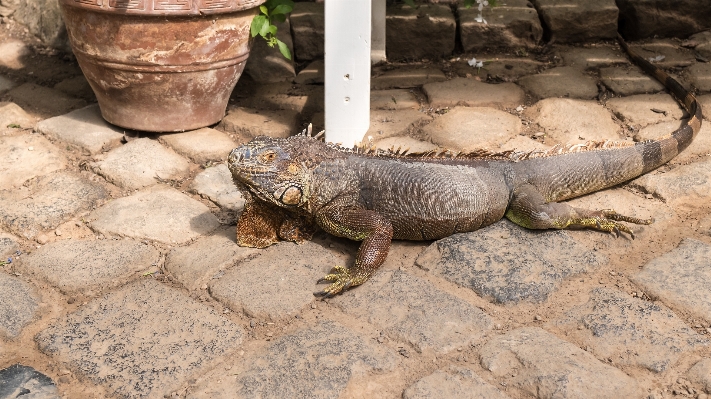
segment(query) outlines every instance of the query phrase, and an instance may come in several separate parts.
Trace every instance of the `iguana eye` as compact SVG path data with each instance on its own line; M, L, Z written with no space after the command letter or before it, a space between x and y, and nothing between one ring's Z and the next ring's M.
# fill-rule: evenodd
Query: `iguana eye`
M276 158L277 156L276 152L272 151L268 151L260 155L260 160L265 163L269 163L273 162Z

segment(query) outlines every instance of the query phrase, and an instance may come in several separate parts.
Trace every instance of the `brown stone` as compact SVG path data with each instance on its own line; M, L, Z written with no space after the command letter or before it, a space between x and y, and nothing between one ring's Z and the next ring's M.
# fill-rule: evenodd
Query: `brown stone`
M618 10L614 0L600 0L596 1L582 0L533 0L544 23L548 28L556 42L570 43L604 39L612 39L616 37L617 33Z
M528 0L509 0L504 4L498 4L494 7L485 7L481 13L486 23L475 21L479 13L477 7L466 8L460 7L458 11L460 20L461 38L464 51L471 52L484 49L501 47L506 48L532 48L541 40L543 33L538 14Z
M437 59L451 55L455 47L456 21L449 6L436 4L424 4L414 9L407 5L400 4L387 8L386 19L386 48L388 60L416 60L424 58Z

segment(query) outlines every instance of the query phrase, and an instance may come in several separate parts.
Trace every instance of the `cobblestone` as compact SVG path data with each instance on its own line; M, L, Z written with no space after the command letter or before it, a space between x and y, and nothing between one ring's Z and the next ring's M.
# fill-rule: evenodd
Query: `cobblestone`
M711 358L705 358L698 362L688 371L686 375L689 380L694 383L699 384L706 393L711 393Z
M707 92L711 91L711 64L695 64L688 68L687 73L688 71L690 82L694 87L703 92Z
M686 49L680 48L676 41L668 39L658 39L647 43L641 44L632 44L631 47L641 56L646 59L654 58L654 64L663 68L680 67L686 67L692 65L695 61L693 54ZM662 57L658 61L657 57Z
M535 97L538 98L561 97L583 99L591 99L597 96L598 92L598 87L592 79L582 73L578 69L571 67L556 67L547 70L535 75L526 76L521 78L518 83Z
M324 30L325 24L324 3L296 2L290 17L290 21L293 34L295 59L302 61L308 61L324 57Z
M24 108L31 109L35 109L45 116L54 116L63 114L86 105L85 101L67 95L61 91L49 88L32 83L25 83L9 91L6 95L10 97L13 101Z
M214 359L238 348L242 341L243 331L239 326L218 314L212 309L185 296L181 292L150 279L146 279L105 295L88 303L37 335L36 341L41 351L70 365L74 372L95 383L102 385L119 397L162 397L171 393L195 374L206 369Z
M18 83L4 76L0 75L0 95L1 95L10 90L18 86Z
M615 38L617 33L618 9L614 0L606 0L591 2L584 0L533 0L543 22L548 28L556 41L566 43Z
M427 399L440 397L445 398L478 399L507 399L510 397L487 382L470 369L461 367L452 367L447 370L438 370L431 374L422 378L405 390L403 394L403 399Z
M607 140L620 140L619 127L612 119L612 114L602 106L593 101L569 99L548 98L540 101L524 111L524 115L530 118L543 128L546 135L546 139L551 138L554 143L545 142L549 144L564 144L583 143L590 140L602 141Z
M628 69L615 67L613 68L600 68L600 75L602 83L609 89L617 95L626 96L637 94L656 93L664 90L664 86L659 82L651 77L633 69Z
M43 137L36 134L23 134L18 136L8 137L0 137L0 190L7 190L17 188L28 180L38 176L42 176L65 168L67 164L66 158L58 148Z
M643 127L648 125L671 120L680 120L683 116L683 112L679 107L678 103L668 94L641 94L626 97L614 98L607 101L606 104L612 112L625 122L629 124L639 125Z
M102 207L92 212L89 216L91 228L103 234L153 240L168 244L182 244L215 230L219 225L217 218L212 214L207 206L171 188L161 185L155 185L130 196L112 200Z
M401 68L384 72L371 78L371 90L379 90L403 88L411 88L421 86L430 83L443 82L447 80L446 75L439 69L431 67L425 67L411 68Z
M121 285L142 270L146 270L153 264L157 264L160 258L160 252L151 246L131 239L121 240L64 240L47 244L27 255L23 256L20 269L24 273L28 273L59 288L63 292L69 294L79 293L90 296L98 291L104 291Z
M36 291L27 283L19 279L0 272L0 337L6 337L12 339L18 337L26 325L34 319L39 307L39 297Z
M407 149L409 153L425 153L434 150L439 147L431 143L414 139L406 136L395 136L387 138L375 142L374 145L378 148L387 150L389 149L393 149L397 150L399 148L403 150Z
M589 48L571 47L565 47L560 52L565 65L585 70L595 68L609 67L622 64L626 65L630 64L624 54L608 47L593 47Z
M493 328L493 320L479 309L452 295L436 288L426 281L399 271L389 272L382 271L359 291L333 300L347 314L363 319L376 326L389 336L413 346L417 352L432 351L438 354L444 354L468 345L481 339L484 334Z
M687 237L675 249L648 262L641 271L632 277L632 281L638 285L651 297L660 300L673 309L682 310L711 323L711 299L706 293L706 289L711 283L711 270L708 266L708 261L711 257L711 245Z
M21 128L25 129L32 128L35 124L35 120L19 106L10 102L0 102L0 132L11 132L12 129Z
M22 69L25 65L25 60L31 53L30 49L23 41L16 39L8 39L0 43L0 65L12 69Z
M413 126L432 120L432 118L427 114L414 109L403 109L394 111L388 110L374 110L370 112L370 126L363 138L367 140L370 135L374 140L379 140L390 137L406 135Z
M569 233L560 231L542 233L524 231L509 221L502 221L471 233L456 234L435 242L419 255L416 263L419 267L456 284L469 288L481 296L502 304L515 303L523 301L538 302L545 301L558 287L565 278L584 272L588 272L608 262L605 256L591 251L571 238Z
M401 89L392 89L390 90L375 90L371 92L371 109L399 110L400 109L415 109L419 108L419 103L411 90Z
M201 129L180 133L175 133L160 135L159 140L169 146L179 154L186 157L199 164L205 164L209 162L225 161L231 150L238 145L223 133L214 129L208 128Z
M28 399L59 399L61 398L54 383L50 378L30 367L24 366L20 364L16 364L7 368L0 370L0 398L18 398L23 396Z
M388 60L410 60L426 58L437 59L451 55L455 47L456 24L455 17L448 5L438 4L422 4L415 8L402 4L398 4L387 8L386 17L386 48Z
M471 52L488 48L502 47L507 48L532 48L540 41L543 35L543 29L535 8L527 6L531 4L526 0L511 0L503 4L499 4L495 7L488 7L481 13L487 24L476 21L479 13L476 7L458 9L460 24L461 40L465 52Z
M228 110L228 114L223 119L218 128L229 133L236 133L239 137L240 141L248 141L257 136L263 135L272 137L283 138L287 137L293 134L298 123L299 112L290 110L285 110L273 111L261 109L259 110L236 107Z
M517 329L489 340L482 348L480 354L482 366L511 385L519 388L530 395L543 399L554 398L579 398L583 399L619 397L632 398L642 398L642 393L634 379L615 368L599 361L590 354L570 343L562 340L536 326Z
M666 173L658 173L645 175L634 180L633 184L648 193L669 203L678 204L682 202L691 203L692 206L698 206L711 197L711 177L708 172L711 167L711 160L707 160L702 162L679 166Z
M429 100L431 106L439 108L446 107L453 107L458 105L462 105L474 107L507 107L514 108L522 104L524 99L524 94L522 89L512 83L492 84L483 83L474 79L460 78L456 78L445 82L424 84L423 89Z
M119 146L123 135L123 130L115 126L108 124L101 116L98 105L94 104L71 112L67 114L43 120L37 126L37 131L52 138L78 147L91 154L95 154Z
M233 182L231 173L224 163L208 168L196 175L190 186L191 191L209 199L220 207L228 210L237 212L243 209L245 202L244 198Z
M506 142L520 133L522 129L521 121L516 117L506 112L484 107L456 107L446 114L439 117L422 129L423 133L434 143L445 148L461 151L471 151L482 148L496 149Z
M9 257L19 250L18 239L12 235L4 232L0 230L0 261L6 260L7 257Z

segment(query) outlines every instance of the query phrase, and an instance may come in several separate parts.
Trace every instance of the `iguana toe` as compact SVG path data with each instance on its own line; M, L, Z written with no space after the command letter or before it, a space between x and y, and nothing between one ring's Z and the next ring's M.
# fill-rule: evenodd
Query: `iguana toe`
M348 268L341 266L335 266L330 273L317 281L317 283L332 282L329 286L320 291L314 292L314 296L321 296L326 298L335 296L353 286L362 284L367 278L360 278L352 273Z

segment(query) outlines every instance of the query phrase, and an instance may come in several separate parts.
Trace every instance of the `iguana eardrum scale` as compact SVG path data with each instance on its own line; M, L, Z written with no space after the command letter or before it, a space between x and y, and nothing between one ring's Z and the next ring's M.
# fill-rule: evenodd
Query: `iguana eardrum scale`
M612 210L591 210L572 207L562 201L613 186L637 177L666 163L689 145L700 130L702 111L694 96L663 71L631 51L621 37L620 43L637 65L663 83L689 114L690 119L669 135L653 140L636 143L590 142L586 144L554 148L541 152L511 152L495 153L484 151L461 154L443 153L411 154L373 150L346 149L320 141L308 133L284 139L259 137L233 150L229 156L228 164L235 182L248 199L237 225L237 243L243 246L266 247L280 240L299 242L310 239L318 227L333 235L362 241L352 267L337 266L318 282L332 283L315 295L332 296L350 287L364 283L386 259L392 239L435 240L457 233L474 231L506 217L520 226L533 229L590 228L619 235L621 231L633 235L632 230L623 223L648 224L652 222L618 214Z

